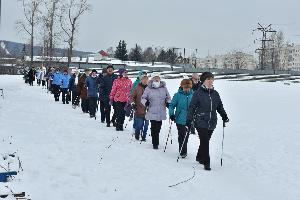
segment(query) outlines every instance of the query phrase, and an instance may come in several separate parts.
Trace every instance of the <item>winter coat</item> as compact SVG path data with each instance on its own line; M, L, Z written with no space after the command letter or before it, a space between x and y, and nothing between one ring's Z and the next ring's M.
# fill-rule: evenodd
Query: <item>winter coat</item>
M226 119L227 115L223 107L223 105L220 97L218 92L216 90L212 89L207 89L203 84L194 94L189 107L188 115L187 120L190 121L194 120L194 124L196 128L205 128L210 130L214 130L216 128L217 122L217 115L216 111L221 115L222 119Z
M38 70L38 72L37 70L35 75L37 80L40 80L41 78L40 79L41 71Z
M69 90L73 92L77 92L77 86L79 81L79 77L77 76L75 75L77 74L73 74L70 79L68 89L69 87Z
M145 116L147 120L152 120L159 121L166 120L166 103L170 103L171 99L168 91L166 87L166 83L163 81L160 82L160 87L155 89L152 85L153 80L149 81L148 87L146 88L142 97L141 103L145 106L147 101L149 102L149 106L147 109L146 116Z
M129 78L123 77L118 77L113 83L112 89L109 97L110 101L119 102L128 102L129 100L130 94L130 90L132 86L132 82Z
M29 81L35 81L35 75L36 71L32 69L30 69L28 73L28 77Z
M90 97L97 97L98 99L98 90L99 92L98 85L98 78L96 77L88 76L86 79L85 83L87 88L87 96Z
M86 74L82 74L79 78L77 87L78 95L81 99L87 99L87 89L85 84L86 78L87 77Z
M46 71L44 70L42 72L41 70L40 76L41 81L42 80L46 80Z
M169 106L169 116L174 115L174 111L176 107L175 115L176 119L175 120L176 123L182 125L186 125L186 123L187 115L190 103L193 96L193 91L191 90L187 93L182 90L182 88L180 88L177 93L175 93Z
M100 99L107 102L109 101L109 96L112 89L113 84L114 80L118 78L116 74L109 75L108 74L102 78L100 82L99 97L103 99Z
M141 103L141 99L147 85L145 86L140 83L137 86L133 91L131 95L131 102L135 102L134 103L136 106L135 117L142 118L144 118L146 113L146 107Z
M62 82L61 87L61 88L66 89L70 88L69 87L69 81L71 77L71 76L67 74L67 75L62 74L61 77Z
M52 80L52 84L57 85L59 85L60 86L62 82L62 74L60 73L55 73L57 72L53 73L52 78L53 82Z

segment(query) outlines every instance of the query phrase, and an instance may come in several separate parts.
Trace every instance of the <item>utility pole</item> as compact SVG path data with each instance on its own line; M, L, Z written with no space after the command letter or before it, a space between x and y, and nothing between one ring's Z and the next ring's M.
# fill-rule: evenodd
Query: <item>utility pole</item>
M259 22L258 24L258 28L257 28L252 32L257 31L261 31L262 33L262 38L260 39L261 43L262 43L260 48L256 49L255 52L259 51L260 53L260 69L264 69L265 67L265 58L266 52L268 49L266 47L266 42L274 42L274 40L269 39L268 34L269 33L275 33L278 31L273 30L271 26L273 25L271 24L270 23L267 27L263 27Z
M1 26L1 15L2 5L1 7L2 3L2 0L0 0L0 28Z

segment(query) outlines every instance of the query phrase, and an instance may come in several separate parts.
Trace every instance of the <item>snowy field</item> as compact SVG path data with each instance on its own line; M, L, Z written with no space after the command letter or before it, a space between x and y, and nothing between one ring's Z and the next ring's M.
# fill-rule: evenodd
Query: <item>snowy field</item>
M33 200L98 200L102 199L155 200L193 200L197 199L226 200L300 200L300 125L299 121L300 105L300 84L285 85L281 82L272 83L258 82L234 82L223 80L215 80L215 88L219 91L230 120L225 130L223 165L220 167L222 134L221 120L219 116L218 125L211 139L211 163L212 171L204 171L203 166L194 161L200 140L196 135L191 135L188 145L188 157L177 162L178 149L176 125L172 126L172 136L173 144L169 144L165 153L163 152L169 125L167 120L163 124L163 128L161 133L159 150L152 150L151 137L147 136L147 143L142 143L132 140L132 124L131 121L124 132L116 132L114 128L108 128L99 121L99 112L97 120L91 119L79 109L73 110L70 105L64 105L60 102L54 102L54 98L39 87L25 85L21 76L0 76L0 88L4 89L5 99L0 98L0 153L5 150L1 142L12 136L10 148L17 149L22 162L24 171L9 185L29 194ZM172 97L177 89L180 79L167 80L167 86ZM195 177L189 181L174 187L168 187L193 176L195 171Z

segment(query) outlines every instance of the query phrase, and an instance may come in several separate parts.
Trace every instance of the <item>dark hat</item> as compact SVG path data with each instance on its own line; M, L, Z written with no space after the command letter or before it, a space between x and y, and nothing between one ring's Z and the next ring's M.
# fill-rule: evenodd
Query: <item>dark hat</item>
M202 75L200 77L201 84L202 82L203 84L205 80L210 78L214 78L214 75L210 72L206 72L202 73Z
M66 69L64 69L63 72L67 72L68 74L68 70Z
M126 71L127 73L127 70L123 68L121 68L118 70L118 74L121 75Z
M192 88L192 81L189 79L183 79L180 84L181 87L184 88Z
M103 68L102 70L102 74L105 73L107 73L107 68Z
M98 70L94 69L92 70L92 74L93 72L97 73L97 71Z
M114 69L113 65L109 64L111 65L108 65L106 69L112 68L114 71Z

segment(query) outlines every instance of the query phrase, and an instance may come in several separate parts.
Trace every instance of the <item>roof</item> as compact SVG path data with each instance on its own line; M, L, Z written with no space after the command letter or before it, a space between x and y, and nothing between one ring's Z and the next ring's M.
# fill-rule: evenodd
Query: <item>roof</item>
M108 57L110 55L108 53L102 50L98 52L100 54L105 57Z

